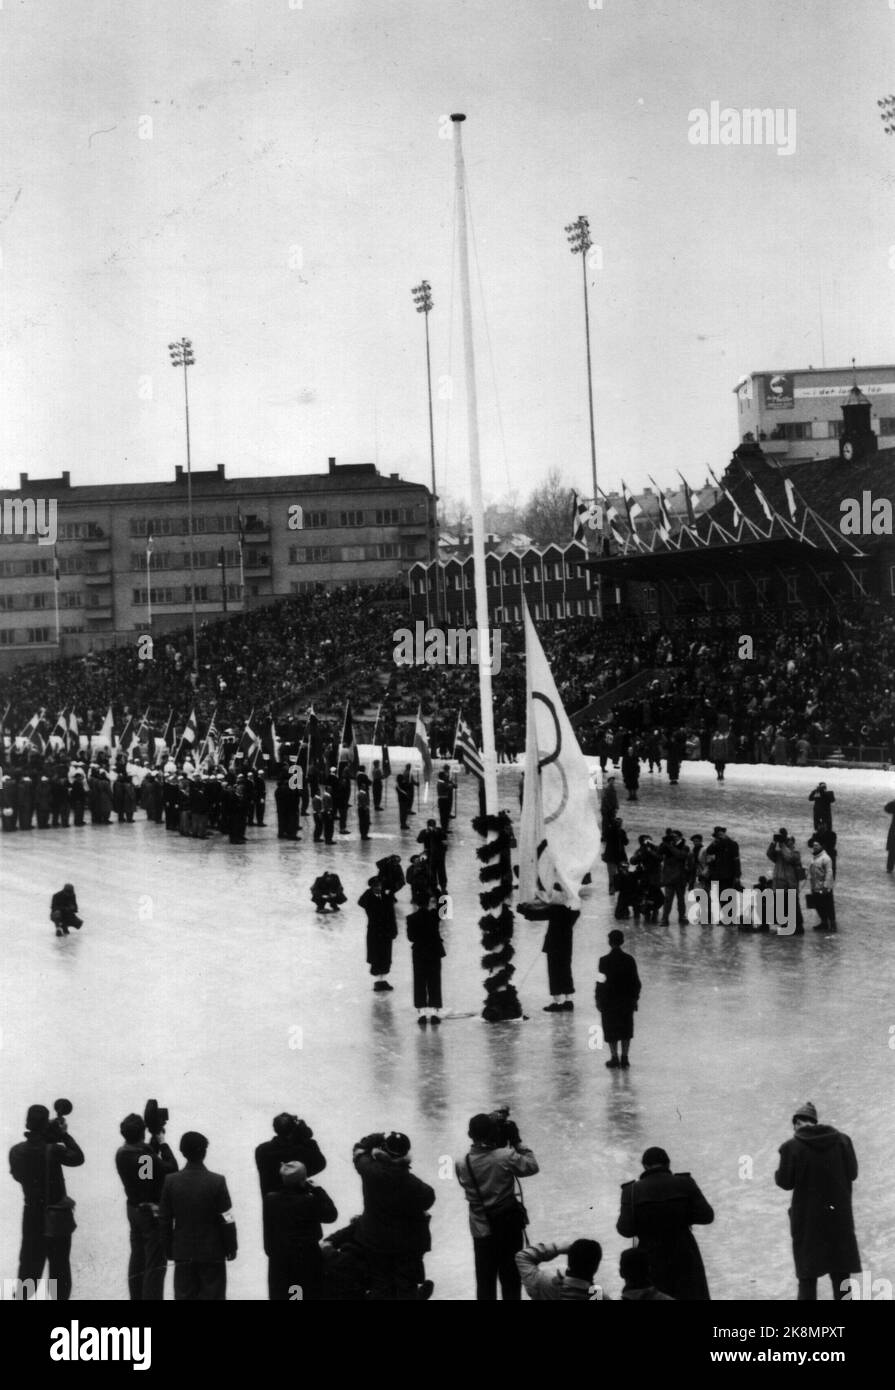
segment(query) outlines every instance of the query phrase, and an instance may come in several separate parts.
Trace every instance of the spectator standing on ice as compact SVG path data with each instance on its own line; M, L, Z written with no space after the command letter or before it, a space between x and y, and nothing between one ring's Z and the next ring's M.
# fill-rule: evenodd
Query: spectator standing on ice
M817 1297L817 1279L823 1275L830 1275L834 1300L840 1301L849 1290L849 1277L861 1268L852 1215L852 1186L858 1175L858 1165L851 1139L831 1126L819 1123L816 1107L809 1101L800 1107L792 1117L794 1135L779 1148L780 1162L774 1178L778 1186L793 1193L789 1216L799 1301L814 1301Z

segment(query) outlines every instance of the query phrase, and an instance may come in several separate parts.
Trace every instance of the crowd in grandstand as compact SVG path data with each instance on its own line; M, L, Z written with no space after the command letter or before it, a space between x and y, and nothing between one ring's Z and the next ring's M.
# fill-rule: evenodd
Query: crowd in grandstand
M788 618L775 610L764 628L742 635L692 620L690 629L673 632L634 620L580 618L540 625L543 644L566 709L573 716L598 700L597 715L583 714L578 726L585 751L598 752L607 728L620 757L630 738L680 744L683 756L709 756L711 739L722 716L728 719L732 761L802 764L838 745L879 747L887 761L895 738L895 619L867 611ZM421 703L435 754L449 756L459 710L477 730L478 676L473 665L396 665L394 632L413 625L405 595L391 584L301 596L200 627L198 672L192 669L190 632L162 634L155 641L152 659L142 659L138 642L58 662L21 667L0 679L0 704L7 736L16 736L36 710L45 708L50 725L61 708L76 709L81 733L97 732L110 705L120 723L149 709L151 722L160 728L173 708L179 729L194 710L202 732L215 710L217 725L240 729L254 711L256 723L275 717L282 737L300 737L301 718L312 703L319 714L338 721L349 697L356 712L382 710L376 741L411 742L405 725ZM493 680L499 758L512 758L524 745L524 656L521 626L503 624L501 668ZM633 676L655 672L644 688L614 704L605 698ZM360 737L373 738L372 724Z

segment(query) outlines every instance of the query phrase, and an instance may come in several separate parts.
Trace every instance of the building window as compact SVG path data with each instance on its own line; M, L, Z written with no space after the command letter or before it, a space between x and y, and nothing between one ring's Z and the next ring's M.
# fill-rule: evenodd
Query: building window
M810 439L812 431L811 422L789 422L777 424L771 433L770 438L776 440L796 441Z
M376 509L376 525L392 525L399 524L400 518L400 509L396 508Z
M50 627L41 627L39 628L28 628L26 631L26 641L30 644L41 644L50 642Z
M340 548L340 557L343 562L362 562L366 557L365 547L360 544L355 546L344 546Z
M340 512L340 521L339 523L341 527L356 527L364 525L364 514L362 510L350 510Z
M879 433L882 435L895 435L895 417L881 417L879 421Z
M10 646L15 644L15 630L11 629L0 629L0 646Z
M325 528L328 524L328 513L325 511L304 511L303 515L304 529L318 529Z

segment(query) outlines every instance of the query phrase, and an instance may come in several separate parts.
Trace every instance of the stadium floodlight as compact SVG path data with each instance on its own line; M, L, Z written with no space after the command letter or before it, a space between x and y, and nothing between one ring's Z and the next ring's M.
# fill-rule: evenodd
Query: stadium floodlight
M190 339L184 337L168 345L172 366L183 369L186 437L187 481L187 509L190 588L192 619L193 649L193 664L195 673L198 677L198 656L196 594L194 562L194 534L192 502L190 431L187 368L195 364L195 357Z
M588 253L592 246L589 221L585 215L580 215L577 219L564 227L572 255L580 255L582 261L588 397L592 474L593 498L595 503L598 495L597 464L596 460L594 414L589 319L588 289L587 285ZM602 598L600 577L598 573L596 591L598 616L602 617Z
M420 284L412 288L411 292L417 312L424 315L426 352L431 473L431 489L436 511L435 536L428 527L430 537L429 553L434 589L435 616L439 616L437 545L438 518L435 461L431 368L428 317L433 307L432 289L429 282L423 278Z

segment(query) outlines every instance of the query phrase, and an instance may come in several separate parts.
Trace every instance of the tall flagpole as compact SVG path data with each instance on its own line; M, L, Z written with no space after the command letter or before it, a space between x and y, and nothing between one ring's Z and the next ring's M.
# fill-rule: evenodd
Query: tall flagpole
M56 643L57 647L60 647L60 627L59 604L59 578L60 578L58 557L55 545L54 546L54 595L55 617Z
M490 633L485 564L484 525L478 426L477 399L469 269L465 171L461 139L461 125L465 118L464 114L452 114L454 141L460 279L465 351L468 441L470 467L470 499L473 533L474 588L476 607L477 646L482 739L482 752L486 814L495 815L498 809L495 741L492 696Z

